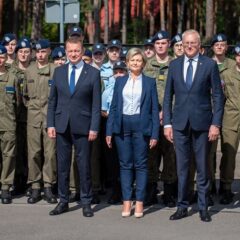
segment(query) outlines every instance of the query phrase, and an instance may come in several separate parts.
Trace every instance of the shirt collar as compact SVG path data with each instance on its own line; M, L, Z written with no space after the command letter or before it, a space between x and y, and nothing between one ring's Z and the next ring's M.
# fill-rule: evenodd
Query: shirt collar
M185 64L186 63L190 60L188 59L191 59L195 62L197 62L199 57L199 53L197 53L194 57L190 58L185 55L184 60Z
M138 80L142 80L142 74L141 74L135 79ZM129 80L133 79L131 78L131 74L130 72L129 79Z
M83 67L84 63L82 59L81 61L76 64L69 63L70 67L72 68L73 65L75 65L77 69L81 69L79 68Z

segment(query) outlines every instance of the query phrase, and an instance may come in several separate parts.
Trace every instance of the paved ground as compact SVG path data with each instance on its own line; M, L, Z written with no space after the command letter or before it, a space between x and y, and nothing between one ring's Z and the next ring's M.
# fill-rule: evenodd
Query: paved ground
M229 239L234 240L239 240L240 236L240 193L238 193L240 188L240 154L238 154L237 163L236 180L234 184L234 190L236 193L233 204L226 206L222 206L216 203L210 210L213 221L210 223L204 223L200 221L195 204L190 211L190 216L179 221L173 222L168 220L170 215L176 210L165 208L161 204L145 209L145 216L141 219L135 219L134 216L124 219L121 216L121 205L111 206L104 203L105 196L101 204L94 206L95 214L94 218L86 218L82 217L81 205L71 204L71 211L65 214L58 216L49 216L48 213L55 206L49 205L42 201L34 205L30 205L26 203L26 197L15 199L11 205L0 205L0 240L70 240L74 239L81 240L120 240L124 239L129 240L170 240L174 239L181 240L202 240L225 240ZM218 154L218 159L220 158L220 154Z

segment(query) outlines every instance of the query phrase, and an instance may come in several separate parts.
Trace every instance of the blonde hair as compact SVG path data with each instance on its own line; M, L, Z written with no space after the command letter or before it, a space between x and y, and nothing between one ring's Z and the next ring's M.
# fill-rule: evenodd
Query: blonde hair
M142 58L144 65L146 64L147 60L143 52L140 48L133 48L129 49L127 54L126 57L126 62L130 62L128 61L136 55L141 55L142 57Z

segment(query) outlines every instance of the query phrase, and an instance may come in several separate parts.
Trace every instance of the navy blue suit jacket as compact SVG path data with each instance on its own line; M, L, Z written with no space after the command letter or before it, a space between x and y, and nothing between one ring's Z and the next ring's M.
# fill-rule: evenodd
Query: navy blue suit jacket
M65 133L69 123L72 134L77 134L88 135L90 130L95 131L99 131L101 111L101 89L100 72L96 69L89 65L84 63L84 65L73 94L70 93L68 78L68 64L61 66L56 68L53 77L53 83L51 87L48 104L47 125L49 127L55 127L57 133Z
M143 74L142 81L142 90L140 111L141 119L140 118L141 124L141 129L144 136L149 136L153 139L158 139L160 123L159 118L159 109L157 92L155 79L148 77ZM106 136L112 136L112 134L120 134L122 130L122 125L123 103L123 97L122 95L123 89L130 75L125 75L127 76L117 78L114 89L114 92L110 110L108 119L107 123Z
M188 90L183 76L184 56L181 57L174 60L170 63L164 97L163 108L163 124L167 125L171 124L175 130L183 130L189 121L191 128L197 131L207 131L211 125L222 126L222 120L224 104L224 100L218 68L216 63L211 59L203 55L199 55L198 64L191 88L192 89ZM172 109L173 101L173 96L175 97L174 102L174 106Z

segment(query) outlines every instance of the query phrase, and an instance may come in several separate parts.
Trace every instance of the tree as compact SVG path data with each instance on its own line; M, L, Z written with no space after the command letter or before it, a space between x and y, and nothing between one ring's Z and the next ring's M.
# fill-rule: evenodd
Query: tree
M123 6L122 21L122 43L125 44L126 44L127 34L127 0L123 0Z
M205 37L206 39L210 39L213 35L214 31L214 0L206 0L206 33Z
M41 35L42 29L42 21L43 11L44 1L42 0L33 0L33 8L32 25L31 38L34 39L38 39L42 37Z
M104 17L105 15L104 24L104 43L106 44L108 43L109 33L109 16L108 1L106 0L104 0L104 14L105 12Z

